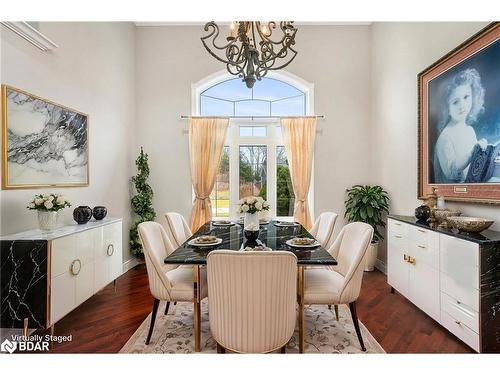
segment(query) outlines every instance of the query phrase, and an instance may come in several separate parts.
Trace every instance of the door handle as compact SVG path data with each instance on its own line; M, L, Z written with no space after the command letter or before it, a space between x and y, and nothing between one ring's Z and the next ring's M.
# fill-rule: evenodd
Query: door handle
M107 248L107 254L108 256L112 256L114 253L114 246L113 244L109 244ZM111 248L111 252L110 250Z
M70 267L70 271L72 275L76 276L80 273L81 269L81 261L78 259L74 259L76 260L73 260Z

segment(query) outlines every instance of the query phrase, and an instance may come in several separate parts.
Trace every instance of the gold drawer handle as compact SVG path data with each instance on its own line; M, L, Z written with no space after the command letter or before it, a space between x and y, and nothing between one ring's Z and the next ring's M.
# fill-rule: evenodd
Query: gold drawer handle
M107 248L107 254L108 256L112 256L114 253L114 246L113 244L109 244ZM110 251L111 248L111 253Z
M395 238L402 238L402 236L398 235L394 235Z
M425 249L426 247L427 246L420 245L416 245L420 248Z
M399 223L395 222L394 225L401 226L401 223Z
M461 322L457 320L454 322L458 325L461 325Z
M75 276L76 276L80 273L81 269L81 262L79 259L75 259L71 264L70 269L71 274ZM75 269L75 265L78 264L78 266L76 270Z
M427 233L427 231L420 229L416 229L420 232L423 233Z

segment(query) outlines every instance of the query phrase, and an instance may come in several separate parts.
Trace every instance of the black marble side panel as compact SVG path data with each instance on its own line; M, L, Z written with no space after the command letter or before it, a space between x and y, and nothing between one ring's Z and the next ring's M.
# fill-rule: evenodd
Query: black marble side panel
M29 318L29 328L44 328L46 324L47 298L47 241L37 240L33 241L27 240L19 240L15 241L1 241L0 250L0 272L1 328L23 328L25 318Z
M500 353L500 244L481 245L480 258L480 316L481 352L486 353Z

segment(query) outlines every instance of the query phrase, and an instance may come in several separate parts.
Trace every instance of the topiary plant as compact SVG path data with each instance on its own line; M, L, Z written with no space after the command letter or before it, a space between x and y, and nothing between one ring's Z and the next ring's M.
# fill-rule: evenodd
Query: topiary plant
M377 242L383 238L383 235L378 231L378 227L385 227L385 223L382 219L383 213L388 213L389 203L389 198L387 192L381 187L377 185L373 186L367 185L353 185L348 191L348 198L345 202L346 209L344 217L350 222L359 221L369 224L374 228L373 242Z
M137 226L141 223L147 221L153 221L156 216L152 203L153 195L153 191L151 187L147 182L150 172L148 161L148 154L144 153L141 146L141 151L135 163L139 173L131 178L134 185L136 193L131 199L131 203L132 209L135 214L134 220L130 230L130 246L132 254L138 257L143 257L143 250L138 235Z

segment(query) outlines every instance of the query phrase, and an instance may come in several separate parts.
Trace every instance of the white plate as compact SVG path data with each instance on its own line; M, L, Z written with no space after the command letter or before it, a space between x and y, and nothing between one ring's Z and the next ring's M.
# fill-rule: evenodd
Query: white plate
M188 245L192 246L201 247L211 247L216 246L222 243L224 241L220 238L216 238L216 240L215 242L207 243L200 243L196 242L196 240L197 238L193 239L188 242Z
M320 246L320 243L317 241L314 242L314 243L307 245L298 245L293 243L292 240L294 239L289 239L291 240L287 240L286 243L288 246L296 248L315 248Z
M213 226L226 227L234 226L237 223L230 221L232 222L226 223L222 223L217 221L213 221L212 224Z
M275 222L274 225L278 227L295 227L300 225L300 224L292 222Z

